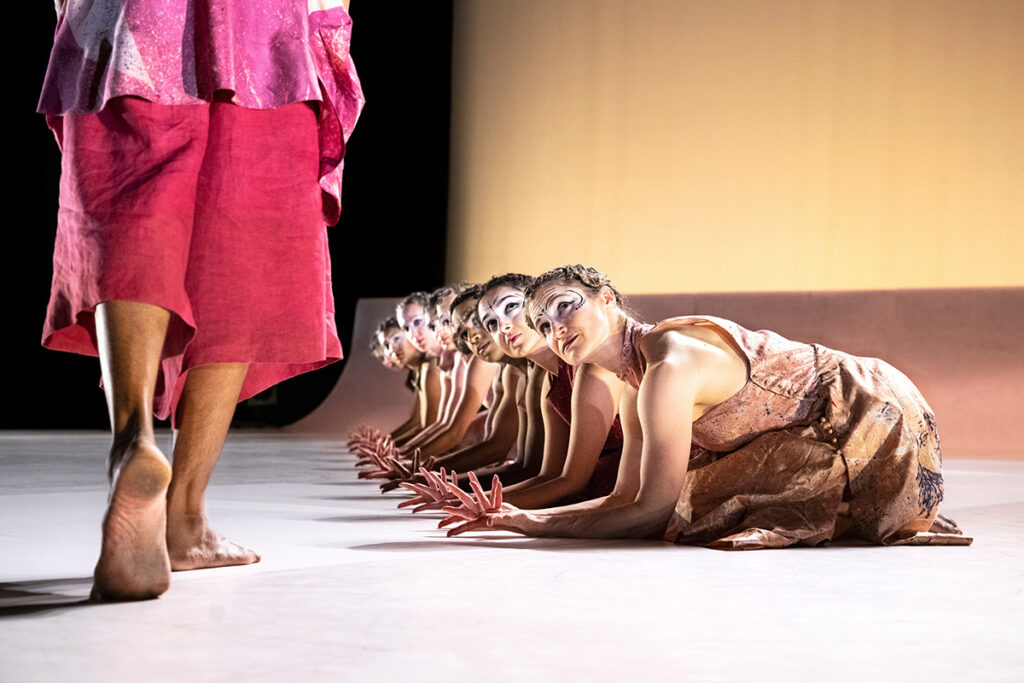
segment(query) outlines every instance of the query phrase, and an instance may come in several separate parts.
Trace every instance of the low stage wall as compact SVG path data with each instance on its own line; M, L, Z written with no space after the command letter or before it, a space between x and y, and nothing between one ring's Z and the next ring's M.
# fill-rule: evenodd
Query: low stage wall
M626 302L643 320L654 321L677 315L705 314L730 319L750 329L770 329L795 340L819 343L857 355L882 358L910 376L934 409L946 458L1024 459L1024 287L1008 288L936 289L819 292L665 294L628 296ZM353 348L347 350L348 362L333 392L314 412L288 429L341 435L363 422L389 428L403 421L410 413L412 396L403 385L404 375L386 370L368 352L368 342L377 322L393 312L397 298L360 299L354 323Z

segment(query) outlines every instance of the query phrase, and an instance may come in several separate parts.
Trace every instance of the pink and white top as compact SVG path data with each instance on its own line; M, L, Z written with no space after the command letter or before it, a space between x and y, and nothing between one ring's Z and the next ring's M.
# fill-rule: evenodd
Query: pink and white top
M344 149L365 101L356 70L349 56L352 20L338 0L67 0L58 18L55 39L37 111L49 118L71 113L98 113L111 98L130 95L171 106L212 102L217 91L231 91L231 102L248 109L270 109L301 101L319 101L320 177L325 222L334 224L339 218Z

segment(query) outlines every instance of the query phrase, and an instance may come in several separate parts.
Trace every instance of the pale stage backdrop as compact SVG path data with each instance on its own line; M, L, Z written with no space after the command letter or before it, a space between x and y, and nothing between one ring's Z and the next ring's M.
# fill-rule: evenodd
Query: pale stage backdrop
M793 1L647 0L455 0L452 157L448 259L449 278L476 280L510 270L535 273L566 262L591 263L609 272L626 292L852 289L1024 285L1024 3L1019 0Z

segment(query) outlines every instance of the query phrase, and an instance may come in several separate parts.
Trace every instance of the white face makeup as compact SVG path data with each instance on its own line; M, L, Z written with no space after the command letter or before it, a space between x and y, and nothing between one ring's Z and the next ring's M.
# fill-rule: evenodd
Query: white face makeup
M543 340L526 324L525 295L516 288L508 286L499 286L488 292L480 302L477 309L483 326L496 342L500 344L508 355L519 358L524 357L537 350Z
M553 351L567 362L574 363L579 362L574 351L578 349L580 338L580 331L574 324L576 315L587 303L588 299L584 292L572 286L557 285L541 289L531 308L531 317L534 327L544 338Z
M387 330L383 336L383 344L386 352L394 355L399 363L405 363L408 352L408 341L404 332L399 329L391 328Z
M503 349L496 344L483 328L476 311L476 301L468 300L456 308L454 318L457 325L457 337L477 356L484 360L491 362L498 362L506 355Z
M405 333L401 330L391 328L391 334L384 336L383 343L386 349L389 349L393 351L401 347L402 342L405 338Z
M409 339L418 350L425 352L434 346L429 339L434 335L430 328L430 320L423 306L417 303L410 303L396 311L398 320Z
M454 333L455 329L451 317L447 311L454 296L449 296L444 299L439 306L435 308L433 321L433 328L436 335L444 348L449 349L454 349Z
M536 330L547 339L552 333L553 327L558 325L565 326L572 318L586 303L587 299L579 290L563 287L544 293L544 299L532 307L532 319Z

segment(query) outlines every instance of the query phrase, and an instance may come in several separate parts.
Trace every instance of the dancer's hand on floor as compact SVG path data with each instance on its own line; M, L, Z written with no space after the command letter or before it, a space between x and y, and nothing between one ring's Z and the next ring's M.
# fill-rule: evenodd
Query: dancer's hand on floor
M458 474L453 470L450 474L443 468L438 472L433 472L422 466L418 471L426 483L412 482L400 482L400 486L416 493L415 497L399 503L398 508L417 506L411 511L415 513L430 510L440 510L447 506L458 505L459 499L448 490L447 483L457 484Z
M369 458L372 469L362 471L357 476L362 479L379 479L390 478L396 467L394 463L398 458L393 444L384 443L379 445L378 450L370 454Z
M490 496L484 492L475 473L470 472L469 477L473 494L464 493L456 483L447 483L447 489L461 502L463 506L446 506L442 510L450 516L438 524L439 529L454 523L460 524L446 532L449 537L473 530L484 529L506 529L493 524L494 516L502 513L516 511L515 507L502 502L502 485L497 474L493 476ZM507 529L516 531L515 527Z
M346 445L353 450L362 440L374 440L383 435L379 430L367 424L363 424L358 428L349 432L349 438Z
M376 428L368 427L351 434L347 444L350 449L355 451L367 444L372 444L383 438L389 436Z
M381 435L374 439L365 439L358 444L354 450L358 457L356 465L362 466L369 464L374 464L374 455L379 456L385 453L390 453L394 446L394 443L388 435Z
M387 459L397 457L397 450L392 440L388 436L384 436L371 443L366 444L360 451L360 456L356 464L357 467L370 465L378 468L382 459L387 460Z
M391 469L387 476L390 481L381 484L380 488L383 494L398 488L401 483L415 481L419 476L419 470L421 467L421 450L417 448L413 451L412 458L408 462L404 461L397 457L393 457L391 463Z

